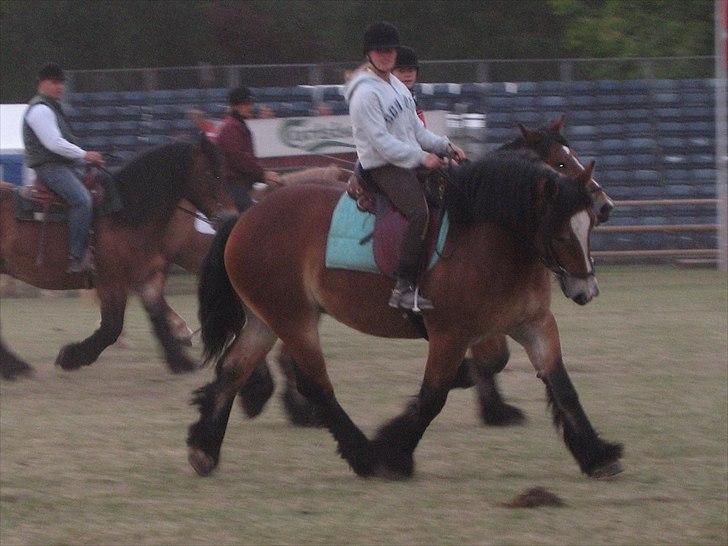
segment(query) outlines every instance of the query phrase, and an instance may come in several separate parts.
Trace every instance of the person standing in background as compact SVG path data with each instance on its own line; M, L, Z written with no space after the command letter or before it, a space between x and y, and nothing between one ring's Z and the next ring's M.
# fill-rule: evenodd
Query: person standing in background
M228 101L230 109L229 115L225 117L217 133L216 143L220 148L224 157L224 164L223 173L225 185L240 212L244 211L251 206L252 202L250 192L256 182L261 182L276 187L279 183L278 174L273 171L264 170L259 164L255 156L253 141L251 132L247 125L246 120L253 117L254 104L251 92L247 87L238 87L230 92Z

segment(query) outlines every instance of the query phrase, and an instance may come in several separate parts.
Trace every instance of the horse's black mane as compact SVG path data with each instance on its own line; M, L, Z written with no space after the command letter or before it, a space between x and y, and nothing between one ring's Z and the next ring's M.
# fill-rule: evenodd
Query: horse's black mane
M542 158L547 158L551 147L554 143L569 147L568 141L557 131L551 129L550 127L544 126L535 130L539 135L539 141L535 148L536 153ZM501 151L518 150L529 148L533 149L526 141L522 134L501 146L495 151L499 152Z
M453 224L470 225L485 222L495 222L525 235L532 232L538 225L539 215L545 212L539 208L545 204L536 201L540 192L547 196L552 196L550 212L551 220L561 220L582 208L588 208L591 199L583 185L575 183L573 179L561 175L543 163L531 149L518 150L501 150L487 155L482 159L465 165L457 170L445 193L444 205Z
M141 153L126 164L113 175L122 198L124 208L118 214L116 218L125 224L136 226L146 221L152 214L171 209L182 198L182 188L188 177L191 169L193 144L185 142L175 142L155 147Z

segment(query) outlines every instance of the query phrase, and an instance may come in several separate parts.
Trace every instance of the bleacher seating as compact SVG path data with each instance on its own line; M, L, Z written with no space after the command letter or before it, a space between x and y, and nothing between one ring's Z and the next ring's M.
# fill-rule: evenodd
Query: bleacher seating
M597 160L596 177L615 200L715 198L713 81L700 79L668 80L502 82L453 84L441 83L419 85L418 98L423 109L440 109L458 113L483 113L488 126L479 142L489 150L518 136L517 123L538 127L565 113L565 136L583 161ZM186 114L190 109L198 109L220 119L227 109L228 88L84 93L71 93L69 115L83 146L110 152L121 160L146 147L166 142L194 129ZM322 105L334 115L348 114L348 107L343 96L343 85L322 86L268 87L252 89L259 107L265 104L279 117L300 117L316 115ZM593 248L597 250L620 250L640 247L661 248L670 245L686 248L705 248L716 244L714 232L601 232L594 235ZM706 224L715 223L715 206L625 209L615 209L610 224L617 225Z

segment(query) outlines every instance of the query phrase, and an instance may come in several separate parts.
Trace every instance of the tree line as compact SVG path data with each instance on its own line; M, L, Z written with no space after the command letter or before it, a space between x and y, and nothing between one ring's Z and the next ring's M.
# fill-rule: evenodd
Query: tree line
M395 23L400 30L403 42L415 48L423 59L473 59L711 55L713 47L713 0L258 0L238 1L214 0L0 0L0 102L24 102L33 91L35 75L40 65L52 60L69 69L139 68L172 66L327 62L354 61L362 58L361 37L368 23L382 19Z

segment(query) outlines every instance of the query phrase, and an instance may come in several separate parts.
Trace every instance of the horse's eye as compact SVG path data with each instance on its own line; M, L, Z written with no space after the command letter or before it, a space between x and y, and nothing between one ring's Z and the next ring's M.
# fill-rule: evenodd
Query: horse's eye
M565 164L563 163L559 163L558 166L558 168L563 169L565 168Z

